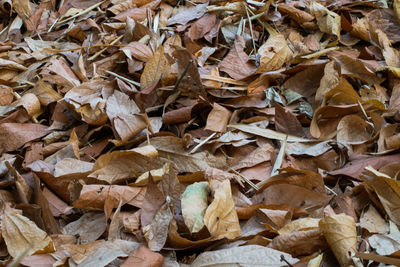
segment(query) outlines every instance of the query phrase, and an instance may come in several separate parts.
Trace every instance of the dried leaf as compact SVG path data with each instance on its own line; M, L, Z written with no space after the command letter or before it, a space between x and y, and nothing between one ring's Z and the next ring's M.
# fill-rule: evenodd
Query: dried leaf
M343 214L339 214L337 215L333 215L325 218L320 221L319 225L326 239L337 259L341 265L347 265L351 259L349 252L353 253L357 251L357 239L356 226L353 218L347 215Z
M18 257L22 254L31 255L35 253L47 253L55 251L52 240L46 233L36 226L36 224L24 216L13 212L5 212L2 216L2 222L1 226L2 236L4 238L9 254L14 258Z
M205 252L199 255L191 265L191 267L196 267L226 265L257 266L255 265L266 266L280 266L284 264L281 262L282 256L290 264L295 264L298 260L294 258L290 255L277 250L261 246L255 245L246 245L248 246L243 246L225 249L214 251Z
M260 65L257 71L258 73L272 71L280 69L281 67L292 59L293 53L289 47L284 36L281 33L276 35L271 35L268 39L266 43L265 43L259 48L258 53L260 56Z
M216 238L224 238L232 239L237 237L241 235L241 232L238 218L232 196L230 182L229 180L220 181L214 180L210 180L210 187L213 194L214 199L208 207L205 213L204 218L204 223L208 229L211 234Z
M219 65L220 70L230 74L228 75L237 80L241 80L246 78L250 76L256 72L256 67L249 62L249 58L247 54L243 50L246 48L244 38L240 36L237 36L235 42L234 46L227 55L224 59Z
M183 25L194 19L199 18L205 14L208 3L203 3L205 4L201 4L193 6L181 6L178 8L174 9L172 17L168 19L168 25L179 24Z
M140 79L141 89L144 89L152 85L157 82L162 78L166 76L170 73L170 66L168 61L166 57L165 58L164 50L163 46L159 46L157 50L155 52L153 56L146 64Z

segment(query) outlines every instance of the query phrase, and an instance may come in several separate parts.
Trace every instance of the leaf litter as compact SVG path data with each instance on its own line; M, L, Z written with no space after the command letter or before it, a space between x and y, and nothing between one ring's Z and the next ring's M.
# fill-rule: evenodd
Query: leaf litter
M319 1L117 0L13 1L0 1L0 259L1 265L18 266L369 266L400 265L400 186L399 182L400 116L400 8L400 1Z

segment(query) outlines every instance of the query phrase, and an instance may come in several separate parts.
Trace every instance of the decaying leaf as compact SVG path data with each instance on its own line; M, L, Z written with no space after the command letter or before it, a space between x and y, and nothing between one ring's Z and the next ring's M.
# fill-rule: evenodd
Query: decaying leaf
M195 233L201 230L204 226L204 213L208 206L208 197L210 190L207 182L199 182L188 186L185 190L182 196L181 202L182 210L182 214L186 225L191 233Z
M204 219L204 223L207 228L212 235L216 238L224 238L232 239L236 237L240 236L241 232L238 217L235 209L234 204L231 193L231 189L229 180L220 181L214 180L210 180L210 187L213 194L214 199L208 207L205 212Z
M321 229L326 239L337 259L342 266L348 264L351 258L349 252L353 252L353 253L357 251L357 236L355 223L353 218L347 215L343 214L338 214L327 217L323 219L319 222L319 226Z

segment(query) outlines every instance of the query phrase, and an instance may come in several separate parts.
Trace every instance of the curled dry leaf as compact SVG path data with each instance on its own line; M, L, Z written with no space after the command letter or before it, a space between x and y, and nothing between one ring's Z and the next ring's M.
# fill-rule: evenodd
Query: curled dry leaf
M355 253L357 250L357 236L356 227L353 217L343 214L339 214L337 215L333 215L320 220L319 226L338 261L342 265L347 265L351 259L350 253Z
M285 64L291 60L293 53L289 47L285 38L281 33L276 35L271 35L268 39L266 43L265 43L259 48L258 53L260 56L260 65L257 71L258 73L272 71L280 69Z
M366 181L367 185L373 189L376 193L382 204L386 212L392 220L396 223L400 223L400 212L397 208L400 202L400 182L382 173L377 171L371 167L365 167L366 171L363 173L362 178Z
M204 217L204 223L208 229L211 235L215 238L224 238L232 239L240 236L241 232L238 217L236 212L234 203L232 197L231 188L229 180L220 181L214 180L210 180L210 187L213 194L213 200L206 210Z

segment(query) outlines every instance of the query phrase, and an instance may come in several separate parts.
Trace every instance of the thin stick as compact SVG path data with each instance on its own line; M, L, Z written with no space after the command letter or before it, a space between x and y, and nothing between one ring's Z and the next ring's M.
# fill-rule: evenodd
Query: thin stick
M94 9L95 9L105 2L106 1L102 1L100 2L95 4L80 12L76 14L75 15L63 20L59 21L57 24L57 26L62 24L73 19L78 17L89 12Z
M189 60L183 72L179 77L174 87L174 90L172 91L178 90L176 89L180 86L179 85L183 79L183 78L186 74L188 70L191 63L193 63L193 60Z
M110 71L106 70L105 72L118 78L119 78L124 81L132 84L136 86L140 87L140 83L134 81L120 75Z
M203 145L216 135L216 132L213 133L208 137L201 142L192 149L189 153L190 154L194 153Z
M100 55L109 48L107 47L104 48L96 53L91 57L87 60L91 61L98 57ZM123 38L123 35L120 36L109 44L113 45L119 41Z
M249 26L252 39L253 49L254 47L254 53L257 54L256 46L253 32L251 19L249 13L248 9L249 11L249 9L247 5L245 5L246 12L249 22Z
M246 180L244 181L252 187L252 189L253 189L257 191L258 191L258 189L257 185L252 182L246 177L237 171L231 168L230 171L234 172L235 174L239 176L244 180ZM239 182L241 184L242 188L244 186Z

